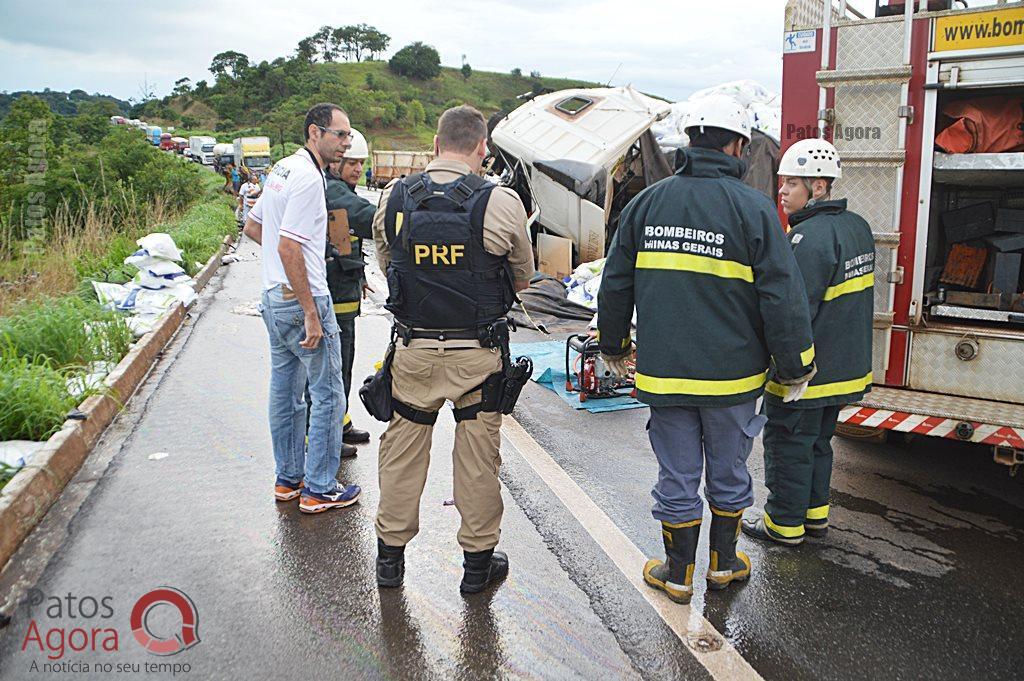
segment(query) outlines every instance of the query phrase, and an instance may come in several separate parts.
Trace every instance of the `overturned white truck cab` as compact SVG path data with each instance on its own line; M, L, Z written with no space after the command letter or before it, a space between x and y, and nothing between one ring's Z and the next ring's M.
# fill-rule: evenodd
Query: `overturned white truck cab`
M671 168L650 130L652 124L670 114L670 103L641 94L629 86L613 88L573 89L538 95L498 120L492 119L489 145L495 160L492 170L500 175L503 183L514 188L525 203L533 231L544 230L571 240L575 247L575 263L601 259L617 226L619 211L646 186L671 174Z

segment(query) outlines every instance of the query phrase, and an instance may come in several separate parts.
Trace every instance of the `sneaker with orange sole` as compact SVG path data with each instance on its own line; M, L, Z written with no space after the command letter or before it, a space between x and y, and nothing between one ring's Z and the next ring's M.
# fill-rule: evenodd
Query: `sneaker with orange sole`
M357 485L344 485L337 483L334 489L323 493L314 492L308 489L302 489L299 507L300 511L306 513L320 513L335 508L343 508L357 503L362 489Z
M303 481L296 482L292 482L284 478L278 477L275 482L274 495L276 500L280 502L293 500L299 497L304 487Z

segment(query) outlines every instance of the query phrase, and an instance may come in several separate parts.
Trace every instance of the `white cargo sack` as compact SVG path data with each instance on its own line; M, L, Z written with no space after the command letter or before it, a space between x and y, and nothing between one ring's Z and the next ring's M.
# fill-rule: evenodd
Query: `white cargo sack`
M151 256L168 260L177 261L182 261L182 253L177 247L170 235L163 233L151 233L137 240L137 244Z

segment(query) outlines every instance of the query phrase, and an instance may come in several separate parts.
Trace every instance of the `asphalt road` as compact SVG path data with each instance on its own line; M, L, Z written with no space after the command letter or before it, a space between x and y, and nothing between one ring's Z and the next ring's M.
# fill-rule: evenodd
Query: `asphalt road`
M668 607L654 591L637 589L632 552L661 555L659 529L648 513L656 465L644 436L645 410L594 415L572 410L552 393L530 384L513 416L526 432L503 444L505 511L501 547L509 553L513 569L506 583L478 597L460 597L461 556L455 538L459 516L450 505L452 418L440 416L418 536L408 549L405 587L379 591L373 579L376 442L361 447L359 458L343 462L339 476L365 488L359 506L310 517L272 499L273 465L265 414L268 352L262 321L251 313L258 291L258 266L251 245L213 282L163 359L54 507L0 576L0 593L19 603L0 635L0 679L129 677L162 678L303 677L411 679L562 678L730 678L756 674L769 679L950 678L1020 678L1024 662L1020 644L1024 607L1015 579L1024 553L1024 488L981 449L925 439L901 447L837 440L829 538L789 549L742 543L755 565L749 584L707 596L701 579L691 608ZM141 595L165 585L188 595L198 615L198 644L173 656L147 654L132 634L129 614ZM386 343L387 318L371 314L359 318L356 377L367 375ZM178 629L179 614L164 604L149 612L148 631L163 638ZM764 499L762 452L758 441L750 462L760 506ZM378 435L384 429L353 404L356 423ZM731 655L753 668L724 665L704 648ZM110 608L88 618L90 598ZM696 637L706 621L721 637ZM707 566L706 545L701 546L696 574Z

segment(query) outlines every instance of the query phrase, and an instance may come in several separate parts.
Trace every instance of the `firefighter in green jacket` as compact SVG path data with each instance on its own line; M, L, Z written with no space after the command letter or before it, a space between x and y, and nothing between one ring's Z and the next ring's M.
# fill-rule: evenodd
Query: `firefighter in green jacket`
M599 296L599 341L604 360L620 375L626 371L632 315L636 308L636 385L639 399L651 406L647 433L661 470L653 491L653 517L661 522L666 560L649 560L642 571L645 582L679 603L689 603L703 508L699 492L703 469L707 468L705 494L711 510L708 588L717 590L750 577L750 559L736 548L743 511L753 503L752 482L745 463L765 419L756 409L774 361L774 377L794 395L814 374L814 354L808 310L792 303L806 296L797 266L771 200L743 182L742 150L751 137L748 112L730 97L712 96L700 100L690 115L686 131L691 141L682 166L675 174L645 189L624 209L608 255Z
M874 240L869 226L860 216L847 210L847 200L829 200L832 183L841 177L841 161L835 147L823 139L800 140L787 150L780 163L780 202L790 222L789 240L805 283L817 356L817 373L799 399L783 404L784 387L774 382L768 383L765 407L768 420L765 430L765 481L770 493L763 514L743 521L743 532L755 538L792 546L802 542L805 535L822 536L828 531L829 491L833 454L830 443L842 405L860 400L871 387L874 262Z
M362 239L372 237L372 222L376 207L373 203L357 195L355 189L362 174L365 160L368 156L368 147L365 139L359 131L352 129L352 145L340 162L329 165L326 180L327 207L329 211L344 210L350 231L350 254L342 255L328 241L327 280L339 328L342 362L342 374L347 404L352 384L351 377L355 346L355 320L359 315L365 281ZM356 455L355 445L369 442L370 434L353 426L350 415L346 413L344 420L342 457Z

